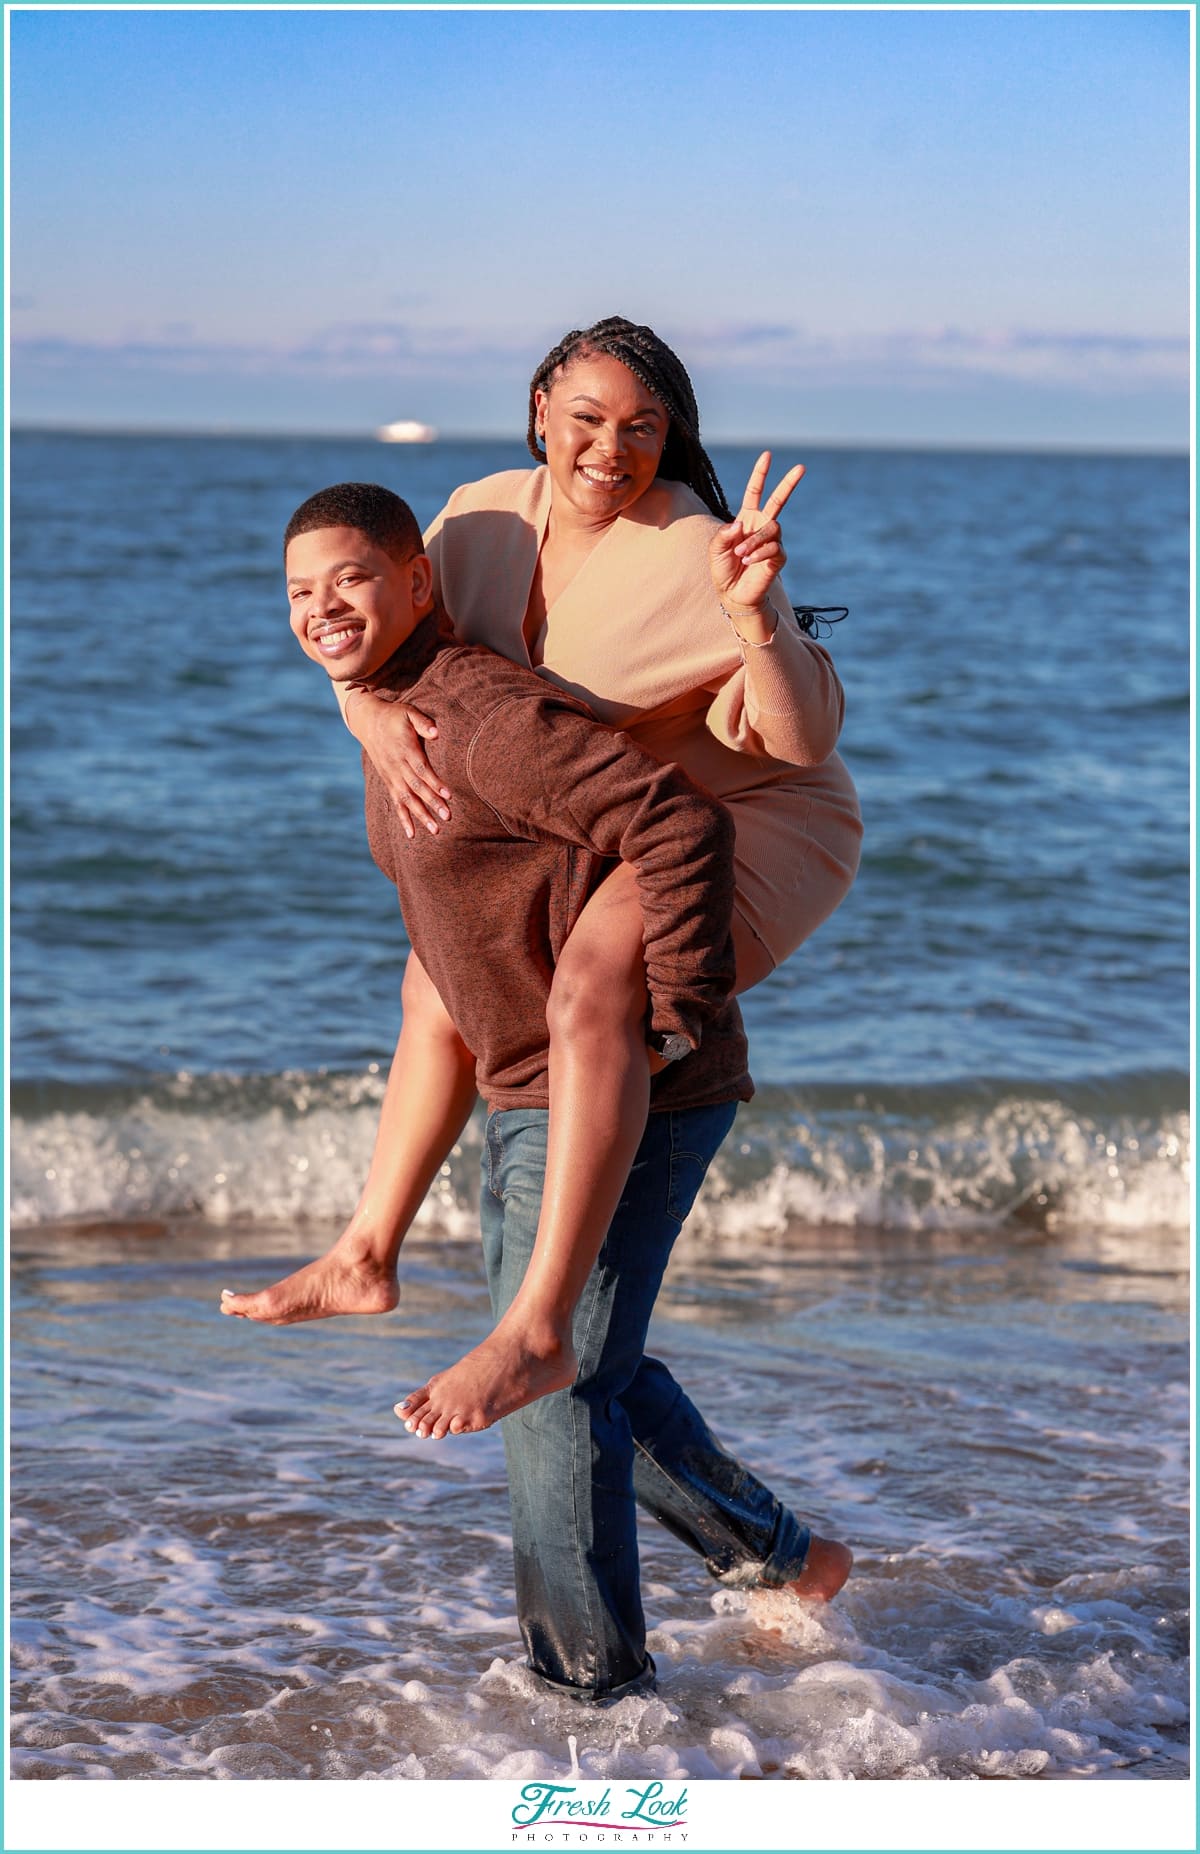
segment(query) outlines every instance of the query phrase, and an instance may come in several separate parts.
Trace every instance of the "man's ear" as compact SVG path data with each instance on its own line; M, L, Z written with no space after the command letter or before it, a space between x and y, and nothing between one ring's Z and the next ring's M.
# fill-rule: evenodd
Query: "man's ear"
M414 556L410 563L412 577L410 581L414 608L418 610L432 602L433 590L433 572L432 563L428 555L421 553Z

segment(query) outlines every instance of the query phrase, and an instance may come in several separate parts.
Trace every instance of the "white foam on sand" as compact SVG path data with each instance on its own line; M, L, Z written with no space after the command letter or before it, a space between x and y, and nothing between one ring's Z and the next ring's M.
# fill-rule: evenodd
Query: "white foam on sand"
M1162 1653L1151 1626L1125 1617L1126 1646L1096 1650L1076 1609L1064 1606L1047 1633L1045 1605L997 1616L982 1602L978 1621L1025 1650L1001 1655L986 1674L939 1676L886 1648L888 1610L907 1600L903 1578L862 1571L842 1602L821 1610L780 1593L719 1591L703 1604L680 1598L652 1605L649 1644L659 1668L659 1691L597 1711L549 1694L506 1646L514 1619L489 1601L484 1578L474 1593L449 1592L425 1614L388 1613L362 1592L353 1613L315 1617L271 1604L271 1565L246 1581L244 1606L225 1604L218 1622L205 1574L148 1533L121 1552L126 1576L168 1574L151 1625L122 1620L93 1603L67 1603L52 1631L19 1631L13 1647L18 1683L37 1686L41 1705L14 1711L15 1774L232 1777L553 1778L570 1773L573 1737L581 1777L907 1779L1110 1775L1143 1767L1184 1775L1187 1673ZM936 1599L913 1589L910 1623L926 1637L939 1631ZM1111 1615L1113 1598L1092 1595L1092 1613ZM1075 1653L1063 1648L1075 1628L1083 1637ZM68 1640L71 1672L57 1673ZM1049 1651L1029 1651L1041 1634Z
M63 1443L40 1454L43 1493L14 1524L13 1733L15 1775L244 1778L540 1778L567 1774L574 1735L581 1775L785 1779L1179 1776L1187 1770L1187 1516L1162 1501L1186 1465L1170 1449L1154 1458L1120 1420L1089 1444L1084 1424L1012 1423L980 1454L996 1424L986 1395L962 1396L957 1454L933 1447L928 1484L973 1493L935 1517L902 1439L892 1449L911 1510L876 1480L861 1417L874 1393L863 1383L855 1410L824 1419L825 1449L784 1447L783 1457L803 1455L823 1503L857 1547L856 1571L836 1604L807 1606L784 1593L718 1586L650 1521L643 1525L644 1592L660 1690L596 1711L546 1692L519 1656L500 1438L492 1431L455 1450L420 1444L363 1407L362 1393L391 1349L376 1321L343 1342L366 1355L319 1388L299 1422L286 1423L306 1335L288 1335L281 1378L248 1408L236 1371L206 1405L184 1390L161 1400L156 1439L134 1460ZM1089 1528L1086 1567L1049 1577L1023 1545L1039 1485L1004 1475L1054 1446L1081 1502L1067 1535ZM103 1388L83 1433L121 1431ZM1186 1400L1162 1403L1148 1434L1186 1423ZM742 1438L751 1461L765 1456L767 1419ZM1148 1466L1139 1506L1126 1478L1134 1455ZM255 1343L244 1330L228 1337L230 1355ZM1112 1510L1101 1521L1095 1506L1111 1485ZM1043 1550L1068 1555L1057 1536Z

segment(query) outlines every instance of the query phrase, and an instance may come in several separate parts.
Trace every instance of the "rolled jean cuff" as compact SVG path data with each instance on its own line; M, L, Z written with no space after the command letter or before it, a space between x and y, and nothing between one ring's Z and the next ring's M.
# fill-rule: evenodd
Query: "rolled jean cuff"
M616 1686L606 1688L586 1687L553 1679L528 1663L539 1682L552 1692L580 1703L600 1707L614 1705L627 1696L652 1693L656 1687L656 1667L652 1657L647 1655L645 1664L635 1677Z
M787 1508L781 1506L768 1556L761 1562L747 1561L731 1566L708 1560L708 1569L723 1585L735 1587L780 1587L797 1579L804 1570L811 1542L811 1529L793 1516Z

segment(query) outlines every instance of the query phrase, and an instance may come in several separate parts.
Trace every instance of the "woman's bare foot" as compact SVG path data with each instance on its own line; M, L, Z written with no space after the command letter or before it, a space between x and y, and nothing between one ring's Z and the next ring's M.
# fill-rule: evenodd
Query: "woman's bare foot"
M575 1379L578 1364L569 1340L556 1331L533 1332L514 1321L502 1320L492 1334L451 1368L435 1376L393 1408L409 1432L423 1438L442 1439L448 1434L476 1433L538 1398L569 1386Z
M804 1600L828 1601L838 1593L848 1578L853 1562L853 1556L849 1548L840 1542L825 1539L813 1534L810 1540L809 1549L803 1570L798 1578L781 1587Z
M380 1314L394 1309L400 1297L395 1265L378 1261L361 1245L344 1245L339 1241L327 1254L259 1293L246 1294L223 1290L220 1310L225 1314L270 1324L283 1325L342 1315Z

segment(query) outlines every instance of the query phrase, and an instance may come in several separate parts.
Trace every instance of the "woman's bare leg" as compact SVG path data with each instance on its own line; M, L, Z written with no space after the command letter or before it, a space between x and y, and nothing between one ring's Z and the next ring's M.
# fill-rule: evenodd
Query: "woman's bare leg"
M571 1343L571 1316L615 1212L645 1128L652 1069L663 1065L645 1047L646 1000L642 913L633 869L624 865L609 876L590 899L563 948L548 1003L550 1111L546 1175L536 1242L521 1292L487 1340L396 1407L411 1432L432 1439L479 1430L534 1399L572 1383L577 1365ZM735 917L738 990L766 976L773 963L763 944Z
M387 1083L370 1169L359 1203L344 1232L326 1255L258 1294L224 1294L222 1312L266 1323L287 1324L344 1314L380 1313L392 1309L398 1301L397 1262L404 1235L446 1156L461 1133L476 1098L474 1058L461 1039L415 953L407 963L403 987L403 1023Z

